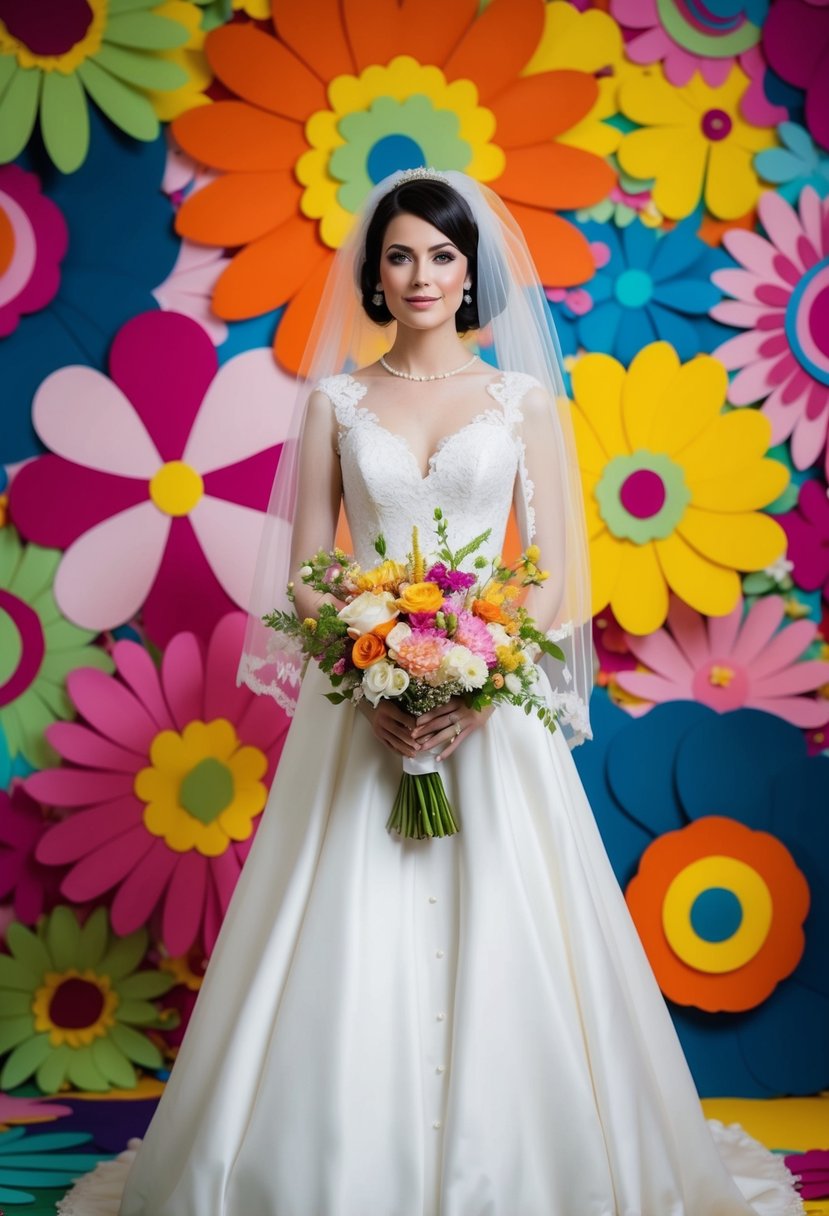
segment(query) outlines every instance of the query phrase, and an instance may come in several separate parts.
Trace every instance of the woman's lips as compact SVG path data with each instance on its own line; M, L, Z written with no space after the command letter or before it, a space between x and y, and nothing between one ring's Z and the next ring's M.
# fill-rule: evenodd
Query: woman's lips
M438 298L426 297L411 297L405 298L405 302L415 309L425 309L438 301Z

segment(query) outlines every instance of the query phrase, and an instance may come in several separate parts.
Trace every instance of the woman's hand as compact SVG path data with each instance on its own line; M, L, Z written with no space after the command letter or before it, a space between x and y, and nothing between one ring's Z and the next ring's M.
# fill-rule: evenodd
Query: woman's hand
M421 746L413 741L412 735L417 719L388 698L381 698L375 709L369 703L364 697L359 703L359 707L367 718L376 737L389 749L403 756L411 757L419 753Z
M479 711L471 709L461 697L453 697L445 704L417 717L411 737L414 742L425 748L431 748L441 743L446 743L438 758L442 761L452 754L462 740L485 723L495 708L492 704Z

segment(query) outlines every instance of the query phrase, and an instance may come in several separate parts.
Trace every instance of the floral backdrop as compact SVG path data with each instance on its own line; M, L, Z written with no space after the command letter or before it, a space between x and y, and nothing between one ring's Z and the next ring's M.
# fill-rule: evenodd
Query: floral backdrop
M0 0L0 931L0 1081L7 1112L52 1094L145 1093L169 1068L266 799L288 723L276 705L235 686L235 670L259 528L285 431L297 364L331 262L371 186L394 169L425 165L463 170L499 192L527 234L562 342L583 479L591 550L597 662L596 741L575 753L610 856L703 1095L809 1095L829 1086L829 874L829 499L829 7L824 0L452 0ZM17 1131L8 1186L0 1149L0 1199L57 1186L95 1158L81 1133L53 1134L27 1176Z

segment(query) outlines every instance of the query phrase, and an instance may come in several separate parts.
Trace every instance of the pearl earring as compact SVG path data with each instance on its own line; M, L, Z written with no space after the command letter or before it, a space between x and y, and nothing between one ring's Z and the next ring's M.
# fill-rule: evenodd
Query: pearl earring
M373 305L378 306L383 303L384 297L382 290L381 283L377 283L375 291L371 299Z
M469 305L472 303L472 298L470 292L470 288L465 288L463 296L463 300L464 304Z

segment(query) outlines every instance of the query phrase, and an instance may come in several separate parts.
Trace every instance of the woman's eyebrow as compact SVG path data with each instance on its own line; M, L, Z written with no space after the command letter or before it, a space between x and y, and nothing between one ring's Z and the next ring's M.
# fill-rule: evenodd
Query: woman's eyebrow
M413 248L398 242L392 242L386 249L396 248L409 253L413 252ZM446 241L429 247L428 252L433 252L444 247L449 246L455 248L454 244L450 241Z

